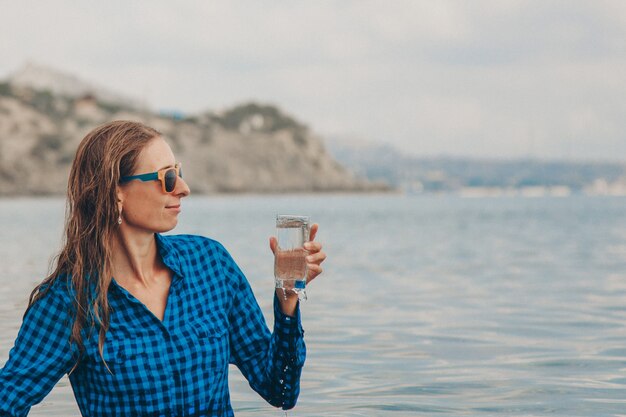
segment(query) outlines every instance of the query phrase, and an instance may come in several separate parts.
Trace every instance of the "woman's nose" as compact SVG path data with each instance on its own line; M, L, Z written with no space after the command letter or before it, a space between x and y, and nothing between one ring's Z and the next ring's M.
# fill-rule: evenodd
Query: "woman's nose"
M190 193L190 189L185 180L181 177L177 178L175 194L179 196L184 197L188 196Z

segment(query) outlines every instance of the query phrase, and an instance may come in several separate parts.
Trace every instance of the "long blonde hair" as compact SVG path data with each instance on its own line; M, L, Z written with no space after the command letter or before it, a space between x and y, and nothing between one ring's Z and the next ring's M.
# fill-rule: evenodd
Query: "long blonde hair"
M63 248L53 262L53 272L40 283L30 295L29 308L39 299L44 296L53 283L62 276L69 276L74 294L73 311L74 319L71 332L70 343L75 343L82 355L84 344L81 334L82 330L98 328L98 349L102 360L105 337L110 325L109 307L107 293L112 280L112 259L111 246L120 213L118 208L116 188L121 177L133 173L139 153L150 140L161 135L158 131L139 122L127 121L113 121L97 127L87 134L79 145L71 169L68 184L66 214ZM74 367L78 365L79 358Z

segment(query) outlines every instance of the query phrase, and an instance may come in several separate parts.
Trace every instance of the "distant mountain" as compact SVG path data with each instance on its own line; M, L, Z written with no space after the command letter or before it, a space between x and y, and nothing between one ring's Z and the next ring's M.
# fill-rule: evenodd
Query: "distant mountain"
M551 194L583 193L596 194L626 194L626 164L616 163L552 161L526 158L501 160L451 157L421 157L407 156L391 146L373 143L334 139L326 141L327 147L334 157L354 173L374 181L383 181L407 191L485 193L522 192Z
M29 62L10 75L6 81L15 87L26 88L30 88L40 91L48 91L53 94L76 98L88 95L94 95L100 100L105 102L121 104L127 107L140 108L141 106L140 101L87 81L83 80L79 77L73 74L31 62Z
M305 125L275 106L256 103L245 103L220 112L208 112L191 116L159 114L135 107L132 100L109 93L75 77L38 67L31 67L0 83L0 195L60 194L65 192L70 165L79 142L90 129L107 121L123 119L142 121L162 132L185 167L186 180L194 192L202 193L225 192L292 192L389 190L387 185L362 179L345 170L326 150L320 138Z

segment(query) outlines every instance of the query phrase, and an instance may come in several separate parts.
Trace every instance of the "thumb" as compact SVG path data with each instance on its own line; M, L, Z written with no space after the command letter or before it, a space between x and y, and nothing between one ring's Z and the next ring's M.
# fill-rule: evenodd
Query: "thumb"
M309 234L309 241L313 241L315 239L319 226L318 224L313 224L310 229Z
M269 244L271 251L275 254L278 244L276 237L273 237L273 236L269 238Z

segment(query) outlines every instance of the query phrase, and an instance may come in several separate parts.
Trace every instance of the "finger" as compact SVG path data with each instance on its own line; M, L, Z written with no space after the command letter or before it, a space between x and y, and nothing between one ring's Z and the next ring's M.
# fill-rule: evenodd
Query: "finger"
M320 251L322 248L322 244L319 242L307 242L303 245L305 249L311 253L315 253Z
M309 240L312 241L313 241L317 233L319 226L319 225L315 223L315 224L312 225L309 232Z
M269 244L271 251L275 254L278 243L276 237L273 237L273 236L269 238Z
M320 251L321 252L314 253L307 256L306 259L307 263L315 264L319 264L325 260L326 259L326 255L325 253Z
M312 280L323 272L323 268L319 265L315 264L311 264L308 269L308 282L312 281Z

